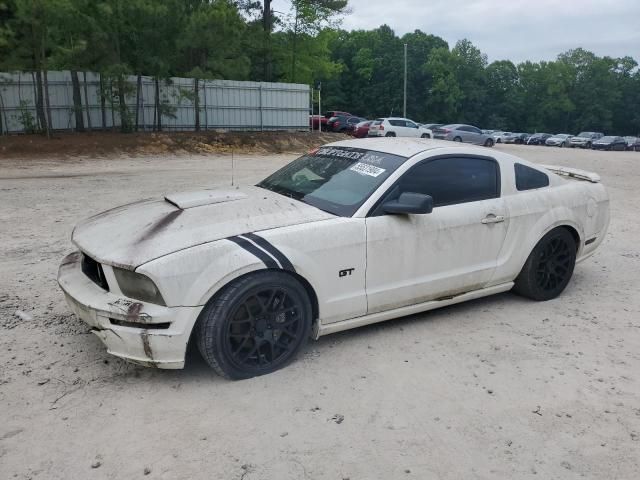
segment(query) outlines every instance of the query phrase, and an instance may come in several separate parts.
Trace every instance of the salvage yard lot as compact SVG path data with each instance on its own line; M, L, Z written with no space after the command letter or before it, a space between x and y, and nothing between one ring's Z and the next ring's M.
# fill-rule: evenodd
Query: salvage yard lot
M72 248L69 239L73 225L82 218L123 203L171 192L230 185L231 155L189 155L78 157L62 160L0 158L0 478L35 479L150 478L178 479L369 479L554 478L633 479L640 467L640 153L589 151L520 146L495 147L536 162L575 167L600 173L611 197L611 223L606 241L594 256L577 266L572 282L558 299L539 304L508 293L330 336L310 343L295 363L271 375L233 383L216 376L196 355L191 355L184 371L159 371L131 365L108 355L98 339L69 312L55 281L58 263ZM254 183L297 155L261 155L234 155L234 183Z

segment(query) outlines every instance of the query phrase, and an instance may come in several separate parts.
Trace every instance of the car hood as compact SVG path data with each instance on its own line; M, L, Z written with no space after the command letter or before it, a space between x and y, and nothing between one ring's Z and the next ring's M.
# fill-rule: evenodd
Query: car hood
M73 242L84 252L99 262L132 270L149 261L183 249L241 234L334 218L333 215L301 202L258 187L248 187L229 190L207 190L169 195L162 199L145 200L115 208L91 217L77 225L72 235Z

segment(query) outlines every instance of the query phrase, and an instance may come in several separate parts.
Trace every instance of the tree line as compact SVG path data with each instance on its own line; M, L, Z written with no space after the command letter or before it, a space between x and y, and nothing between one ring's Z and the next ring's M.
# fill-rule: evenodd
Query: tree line
M156 82L155 125L159 131L166 111L160 94L162 82L173 76L194 78L192 97L197 109L199 82L205 79L221 79L290 82L322 86L322 105L328 109L341 109L369 118L401 114L403 99L403 45L408 44L408 116L416 121L449 123L460 122L498 129L575 133L581 129L630 134L640 133L640 73L633 57L601 57L580 48L559 54L555 61L513 63L508 60L492 61L468 40L461 40L451 47L441 38L418 30L398 37L387 25L371 30L346 31L340 28L340 18L349 14L348 0L292 0L289 12L274 12L269 0L0 0L0 70L33 72L38 126L45 131L49 124L47 70L70 70L78 130L93 127L83 123L82 107L83 71L94 71L100 74L102 104L108 103L119 110L123 132L136 129L137 121L127 109L125 98L139 95L142 75L152 76ZM138 77L137 85L126 81L130 74Z

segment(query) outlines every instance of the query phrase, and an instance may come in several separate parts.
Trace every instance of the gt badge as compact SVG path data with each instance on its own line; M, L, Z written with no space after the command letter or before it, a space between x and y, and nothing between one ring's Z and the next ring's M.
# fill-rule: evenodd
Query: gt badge
M339 277L341 278L346 276L350 276L354 270L354 268L351 268L349 269L340 270L339 273Z

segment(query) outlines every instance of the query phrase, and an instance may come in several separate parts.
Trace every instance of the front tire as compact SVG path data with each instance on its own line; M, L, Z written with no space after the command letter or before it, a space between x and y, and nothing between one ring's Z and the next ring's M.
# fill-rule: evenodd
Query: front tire
M492 147L494 146L494 142L493 139L489 138L485 141L484 146L487 147Z
M312 325L312 310L307 291L294 277L282 272L265 270L249 274L236 280L226 287L207 304L201 313L196 331L198 348L206 362L219 374L229 379L245 379L273 372L287 365L297 354L305 344L310 334Z
M429 134L425 133L421 135L421 138L425 139L429 139L432 137Z
M572 275L575 265L577 246L572 234L566 228L560 227L549 232L538 242L529 256L515 282L513 290L517 293L528 298L539 301L545 301L557 297L566 287Z

